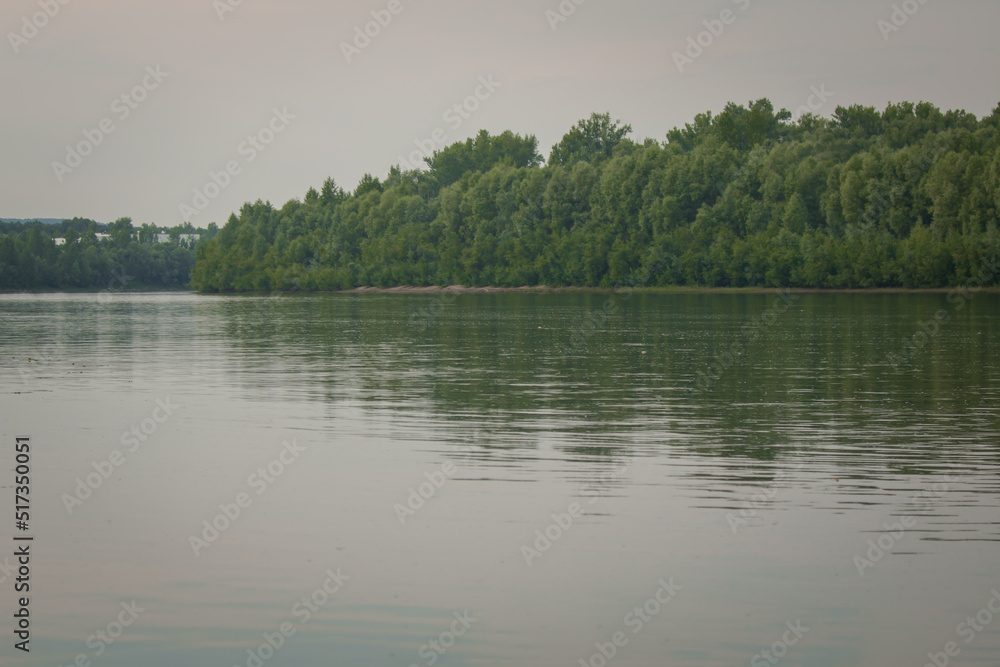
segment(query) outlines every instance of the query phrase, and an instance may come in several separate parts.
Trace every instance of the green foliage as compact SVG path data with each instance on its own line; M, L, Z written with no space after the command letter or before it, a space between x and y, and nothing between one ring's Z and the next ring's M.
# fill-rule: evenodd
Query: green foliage
M533 167L541 163L542 159L538 152L538 142L534 136L523 137L508 131L496 136L491 136L486 130L482 130L476 137L452 145L435 153L426 160L439 185L443 187L456 182L468 173L475 172L484 173L501 163L507 163L519 168Z
M88 289L92 290L177 289L188 285L195 262L195 251L182 243L154 243L154 236L161 229L153 225L144 225L138 230L133 228L131 218L122 218L105 226L90 220L74 218L57 225L26 223L5 227L0 235L0 290L37 289ZM202 233L202 242L210 239L219 230L213 223L207 233L186 224L168 230L175 238L182 233ZM64 238L66 243L56 246L53 238ZM98 239L97 233L108 233L108 238Z
M371 192L382 192L383 187L378 178L373 177L371 174L364 174L355 191L354 196L361 197Z
M322 290L372 286L455 284L511 286L534 284L593 286L637 285L788 286L832 288L901 286L924 287L967 284L1000 252L1000 109L982 120L961 111L942 112L929 103L889 105L882 113L870 107L839 107L830 120L807 115L796 122L764 98L743 106L730 103L719 115L699 114L692 123L668 132L666 143L629 141L631 127L600 113L578 122L553 149L548 164L542 166L534 136L483 133L433 154L427 172L392 170L383 182L367 174L353 193L345 193L333 181L278 210L263 202L245 205L212 240L199 245L191 284L201 291Z
M868 139L882 133L883 116L873 107L864 107L860 105L854 105L850 107L838 106L833 114L834 126L842 130L845 136L863 139ZM885 113L888 118L896 115L895 111L891 106Z
M785 108L776 113L770 101L764 98L750 103L750 107L744 107L731 102L726 106L725 110L714 119L713 129L724 142L741 151L746 151L768 140L775 141L782 137L784 128L783 124L790 120L792 116Z
M550 165L567 166L579 161L598 161L611 158L615 150L632 131L631 125L620 125L620 120L612 121L609 113L600 114L594 113L590 118L579 121L552 149L549 160Z

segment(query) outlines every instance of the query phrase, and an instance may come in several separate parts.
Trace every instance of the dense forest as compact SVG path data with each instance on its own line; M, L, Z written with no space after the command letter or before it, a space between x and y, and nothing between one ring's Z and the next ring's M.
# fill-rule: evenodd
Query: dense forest
M1000 107L983 119L962 111L943 112L930 103L894 103L881 112L872 107L838 107L830 119L807 114L796 121L763 98L743 106L731 102L718 116L708 112L669 132L664 141L630 139L631 127L599 113L574 125L544 160L534 136L486 132L433 153L422 170L392 169L383 180L366 174L352 193L330 180L278 209L266 202L247 203L220 231L213 226L197 245L151 243L152 224L135 230L127 217L105 226L77 218L58 226L0 222L0 288L101 288L126 274L136 287L176 288L188 285L201 291L334 290L361 286L436 285L665 286L861 288L872 287L939 287L998 281L1000 186ZM50 240L57 234L67 239L60 247Z
M169 229L170 243L154 243L154 237L162 229L148 223L135 230L129 217L105 225L89 219L75 218L54 225L37 222L0 222L0 289L79 289L120 291L138 289L180 289L188 286L195 259L195 244L182 240L181 234L198 233L205 242L217 231L213 225L207 230L196 230L188 224ZM62 245L55 245L54 238L66 239Z
M881 112L869 106L838 107L831 119L808 115L796 120L763 98L746 106L730 103L720 114L699 114L691 124L670 131L664 142L630 140L631 127L600 113L580 122L552 149L547 163L538 152L535 136L485 133L435 152L424 171L393 168L383 181L366 174L352 194L331 181L278 209L262 201L244 205L211 242L199 246L191 284L200 291L327 290L360 286L439 285L661 286L938 287L964 284L982 275L995 284L997 271L983 269L1000 254L997 213L1000 208L1000 107L983 119L962 111L943 112L930 103L894 103Z

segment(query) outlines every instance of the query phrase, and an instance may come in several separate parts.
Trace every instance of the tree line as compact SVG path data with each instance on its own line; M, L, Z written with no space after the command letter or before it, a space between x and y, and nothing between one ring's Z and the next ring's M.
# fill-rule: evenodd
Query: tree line
M188 286L195 259L195 244L181 240L181 234L199 233L207 241L219 230L212 224L208 230L197 230L188 224L168 229L171 243L154 243L155 235L162 229L150 223L136 229L129 218L122 218L106 225L86 218L74 218L57 224L45 224L38 222L0 222L0 290L37 289L113 289L117 291L135 289L180 289ZM63 245L56 245L55 238L65 239Z
M351 193L331 179L278 209L263 200L245 204L212 239L197 244L193 258L182 248L144 244L132 237L54 247L43 243L36 227L0 237L0 287L10 285L11 276L43 286L99 285L113 266L124 266L162 287L188 284L203 292L348 289L361 286L454 285L514 287L528 285L615 287L620 286L805 287L827 288L940 287L999 281L994 265L1000 253L1000 106L983 119L963 111L943 111L929 103L892 103L883 110L862 106L838 107L829 119L809 114L798 118L762 99L696 115L692 122L671 130L663 141L631 139L632 127L601 113L580 121L543 158L535 136L484 132L433 153L422 170L393 167L382 180L367 173ZM141 275L143 261L156 269Z
M434 153L423 170L392 169L384 181L367 174L352 193L330 180L278 209L263 201L245 204L213 240L199 247L191 285L201 291L329 290L368 286L429 285L551 286L680 285L724 287L759 286L838 288L953 286L973 281L1000 252L997 211L1000 207L1000 107L983 119L962 111L943 111L928 103L894 103L881 111L865 106L838 107L830 119L808 114L796 121L763 98L745 106L730 102L720 114L698 114L693 122L669 132L664 142L630 140L631 127L600 113L577 123L543 160L534 136L480 134Z

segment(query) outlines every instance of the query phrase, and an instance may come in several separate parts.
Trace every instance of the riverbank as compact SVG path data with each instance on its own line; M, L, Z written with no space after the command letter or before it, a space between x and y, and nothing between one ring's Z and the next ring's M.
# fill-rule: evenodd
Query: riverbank
M506 287L469 287L456 285L445 287L429 287L403 286L387 288L363 287L327 293L376 294L438 294L443 293L458 294L507 293L624 293L675 294L681 293L700 294L725 294L729 293L748 294L762 294L780 291L796 294L829 293L834 294L917 294L921 293L934 294L946 294L959 290L975 290L979 293L1000 293L1000 287L977 288L968 286L929 288L906 288L900 287L878 288L787 288L765 287L708 287L686 286L618 288L602 287L568 287L526 286L514 288Z
M159 293L189 293L194 291L186 287L167 288L156 286L138 286L128 289L88 288L50 288L28 289L0 289L0 295L15 295L19 294L30 295L55 294L109 294L113 295Z
M947 294L960 291L973 291L977 293L1000 294L1000 286L980 288L968 285L951 287L927 288L884 287L878 288L724 287L680 286L619 288L605 287L581 287L575 286L557 287L545 286L499 287L492 286L476 287L454 285L445 287L433 286L359 287L347 290L317 291L290 291L201 293L205 295L259 296L276 295L356 294L404 294L427 295L451 294L531 293L536 294L581 293L609 294L616 293L663 294L767 294L779 291L795 294ZM188 288L142 288L109 292L109 290L80 289L0 290L0 295L65 294L95 294L110 293L117 295L159 293L198 293Z

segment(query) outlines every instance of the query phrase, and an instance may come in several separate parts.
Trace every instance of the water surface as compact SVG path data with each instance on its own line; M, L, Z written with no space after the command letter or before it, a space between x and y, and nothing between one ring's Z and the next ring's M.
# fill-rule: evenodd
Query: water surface
M286 622L294 631L264 665L595 665L620 631L614 665L752 665L768 649L785 665L918 667L953 640L961 651L954 664L995 667L1000 659L1000 615L972 632L962 622L986 608L1000 581L1000 296L981 294L965 303L943 294L636 294L333 295L290 297L210 297L181 294L0 296L0 425L3 502L12 505L13 437L30 434L34 443L32 653L15 656L8 631L0 655L27 665L68 665L78 654L106 666L240 665ZM66 499L117 450L125 461L81 503ZM109 647L97 636L133 600L143 610ZM203 546L191 542L212 521L231 524ZM242 495L249 501L234 521L218 517ZM3 583L0 608L9 620L15 594ZM343 581L332 596L322 591L330 570Z

